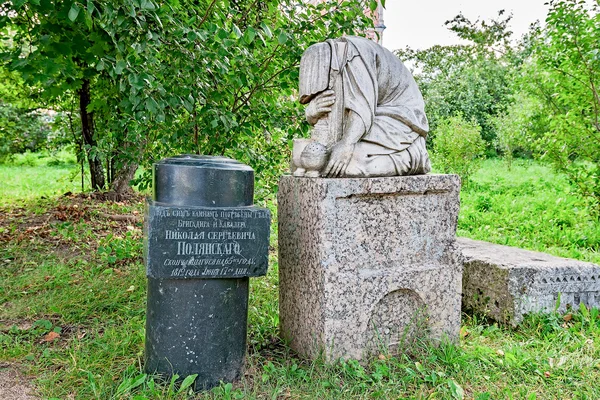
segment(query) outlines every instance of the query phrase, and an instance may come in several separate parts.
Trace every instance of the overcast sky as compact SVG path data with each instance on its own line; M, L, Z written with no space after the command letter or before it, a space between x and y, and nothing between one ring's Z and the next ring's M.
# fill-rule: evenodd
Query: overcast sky
M384 47L393 50L406 47L425 49L436 44L447 45L460 43L455 35L444 26L445 21L452 19L462 11L465 16L473 21L479 18L486 19L496 17L499 10L504 9L507 13L512 12L513 16L510 26L514 36L519 37L527 31L530 24L537 20L544 21L547 9L544 3L548 0L386 0L386 8L384 12L384 22L387 28L384 32L383 41Z

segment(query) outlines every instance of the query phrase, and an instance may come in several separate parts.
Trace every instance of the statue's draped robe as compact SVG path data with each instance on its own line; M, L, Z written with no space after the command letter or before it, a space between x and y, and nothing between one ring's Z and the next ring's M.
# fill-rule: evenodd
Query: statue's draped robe
M336 89L336 103L329 119L335 121L340 121L339 130L343 129L345 116L351 111L357 114L364 125L364 135L360 138L351 167L346 171L356 170L349 175L364 176L375 176L379 174L376 156L390 157L395 165L395 171L382 172L382 175L404 175L426 173L430 170L429 160L425 146L425 141L429 128L424 109L424 102L420 91L411 73L398 58L386 49L368 39L357 37L345 37L327 41L328 47L324 43L311 46L301 62L300 75L300 101L304 104L309 102L317 93L333 86L341 77L342 95ZM334 115L337 109L343 115Z
M348 37L341 39L347 41L345 61L342 65L344 109L352 111L359 115L365 127L365 134L361 140L379 145L387 149L398 152L406 149L420 136L426 137L429 129L428 123L424 110L424 101L416 83L410 72L396 56L386 49L367 39L355 37Z

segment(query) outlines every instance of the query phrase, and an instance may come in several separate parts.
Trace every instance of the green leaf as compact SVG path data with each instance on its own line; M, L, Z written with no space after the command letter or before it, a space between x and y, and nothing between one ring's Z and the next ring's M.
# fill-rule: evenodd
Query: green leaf
M219 39L224 39L229 37L229 33L225 30L223 29L219 29L217 33L217 37L221 38Z
M252 43L256 35L256 31L254 28L250 27L248 27L246 31L244 33L244 41L248 44Z
M131 389L135 388L143 384L145 381L147 377L147 374L141 374L143 375L139 375L133 382L130 388Z
M73 3L68 13L68 17L71 21L75 21L76 20L78 16L80 11L80 7L75 3Z
M126 68L127 64L125 60L117 60L115 68L115 73L118 75L122 74L123 70Z
M140 5L142 9L147 10L153 11L156 10L156 7L151 1L147 0L142 0Z
M128 80L130 84L134 89L139 90L143 89L145 85L145 83L141 77L136 74L132 74L128 76Z
M178 374L174 374L171 378L168 391L171 393L174 393L174 388L175 382L179 379L179 375Z
M92 0L87 0L87 14L91 17L93 13L96 9Z
M145 102L146 108L151 114L153 114L157 113L159 109L159 105L158 104L153 98L149 97Z
M288 38L285 32L281 31L278 36L278 42L280 45L284 45L287 42Z
M242 36L242 34L238 26L234 24L232 26L232 31L234 34L236 38L238 38Z
M26 0L13 0L13 7L16 9L18 9L23 6L26 2Z
M450 390L453 399L460 400L464 399L464 391L462 387L456 382L454 380L450 379L448 383Z
M194 108L193 103L191 103L188 101L184 99L182 99L182 102L185 109L190 113L192 113Z
M272 38L272 33L268 25L263 22L261 22L261 27L263 31L268 38Z
M197 377L198 375L199 374L194 374L186 377L183 381L177 393L177 394L181 394L185 392L185 390L189 388L193 383Z

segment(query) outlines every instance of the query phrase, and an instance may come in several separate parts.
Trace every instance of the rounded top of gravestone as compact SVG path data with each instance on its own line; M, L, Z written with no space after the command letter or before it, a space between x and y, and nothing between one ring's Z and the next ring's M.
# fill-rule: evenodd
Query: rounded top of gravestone
M220 156L214 156L185 154L161 160L154 164L153 174L154 200L166 204L182 206L231 207L249 206L253 205L254 172L252 168L236 160Z
M205 167L223 169L235 169L252 171L252 168L234 159L222 156L194 155L196 154L186 154L182 155L166 158L158 162L157 164L168 164L183 165L197 167Z

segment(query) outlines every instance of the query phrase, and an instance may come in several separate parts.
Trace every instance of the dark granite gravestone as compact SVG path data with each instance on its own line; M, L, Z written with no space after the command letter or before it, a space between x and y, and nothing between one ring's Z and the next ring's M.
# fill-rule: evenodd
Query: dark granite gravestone
M154 197L147 202L146 223L146 261L148 281L148 293L145 356L145 371L169 377L176 374L183 378L189 375L198 374L195 384L196 391L217 386L220 381L231 382L241 377L245 351L249 277L265 275L267 270L270 222L270 210L253 206L254 171L249 167L232 159L220 157L185 155L163 160L154 165Z

